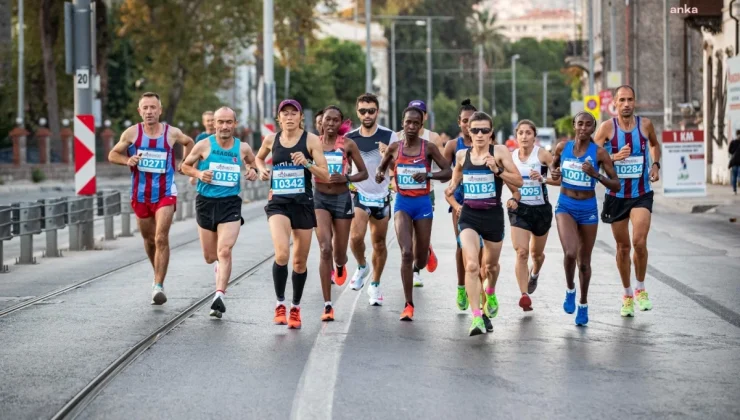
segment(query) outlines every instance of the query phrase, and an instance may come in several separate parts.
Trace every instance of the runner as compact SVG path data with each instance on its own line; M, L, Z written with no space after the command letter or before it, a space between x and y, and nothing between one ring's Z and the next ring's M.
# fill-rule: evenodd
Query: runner
M257 170L252 165L255 159L251 147L233 136L237 123L235 111L227 107L221 107L214 114L216 134L197 144L182 164L183 173L198 179L196 203L196 218L202 248L207 265L215 263L216 291L211 307L210 316L220 318L226 310L224 302L225 295L232 269L232 249L237 239L244 221L241 215L242 200L239 195L241 184L241 162L246 166L246 180L253 181L257 179Z
M361 182L369 177L357 146L353 141L344 137L351 123L348 119L343 125L344 117L339 108L333 105L324 109L322 125L324 134L321 138L323 150L330 174L329 183L325 183L315 178L314 204L317 223L316 235L321 249L320 271L321 283L325 304L322 321L334 321L334 312L331 300L331 288L332 280L341 287L347 279L347 252L351 223L354 216L353 200L348 187L348 182ZM357 170L357 174L347 175L349 160ZM336 273L333 268L332 258L336 266Z
M576 325L586 325L588 321L588 310L587 297L591 274L591 256L598 228L598 210L595 189L597 180L613 191L619 191L620 184L608 153L594 142L591 137L595 130L596 120L589 112L581 111L574 116L575 140L559 143L555 148L551 178L556 181L562 179L560 193L555 211L558 231L564 254L564 267L567 286L566 296L563 306L566 313L571 314L576 311L576 293L574 279L575 269L578 262L580 287L581 291L580 302L575 320ZM599 174L600 166L604 169L608 177Z
M323 133L322 125L323 117L324 110L322 109L316 114L315 119L315 126L317 135L321 136Z
M200 141L209 137L215 133L214 122L214 112L209 110L202 113L202 123L205 129L205 130L197 135L195 141L196 145ZM197 178L193 177L189 177L189 181L191 185L196 185ZM187 154L182 156L187 157Z
M499 259L503 243L505 225L501 197L504 182L511 188L515 189L523 185L522 178L509 153L505 146L490 144L493 133L493 120L485 112L474 112L469 121L469 130L473 138L472 148L458 151L456 157L456 163L452 180L445 192L446 196L453 196L458 186L463 185L463 206L459 219L460 240L466 271L466 288L473 314L473 319L469 334L473 336L493 331L490 318L496 317L498 312L498 302L495 292L495 287L500 270ZM481 238L485 249L484 261L487 280L485 286L481 284L481 269L480 264ZM483 314L488 318L489 322L484 321Z
M446 200L450 205L449 211L452 215L453 227L457 244L455 259L456 259L457 277L457 294L456 303L459 310L464 311L468 309L469 303L465 288L465 266L463 262L461 245L459 239L458 221L463 202L463 188L460 184L453 195L445 195ZM472 139L469 130L469 120L473 113L477 111L476 107L472 105L470 99L466 99L462 101L458 116L458 122L462 135L455 142L449 141L445 146L443 155L446 160L452 163L453 171L456 164L456 155L458 151L469 149L472 145Z
M278 108L278 121L282 131L266 137L256 157L256 164L262 181L271 180L271 186L265 211L268 218L275 254L275 260L272 271L277 301L273 323L297 329L301 328L300 303L307 276L306 262L310 250L312 231L317 225L313 199L312 182L312 175L324 182L330 181L321 141L316 135L306 132L303 128L303 113L301 105L295 100L288 99L281 102ZM285 290L287 284L289 253L291 234L293 238L293 269L292 274L293 296L289 319L286 321ZM272 152L272 171L265 166L265 159Z
M177 200L177 188L174 182L175 166L173 146L176 142L184 147L184 155L188 156L195 142L178 128L159 122L162 110L159 94L147 91L139 98L138 111L144 122L130 127L123 132L119 141L109 153L108 159L111 163L130 166L132 183L131 202L145 246L145 250L154 270L154 279L152 295L152 304L161 305L167 301L163 285L167 270L170 256L169 233Z
M430 254L429 247L433 217L432 203L429 198L430 188L430 179L445 181L449 180L451 175L450 167L435 144L421 139L418 134L423 123L424 111L414 107L407 107L403 113L404 140L391 144L384 155L376 172L376 182L381 185L385 180L385 174L391 164L395 163L396 171L395 181L397 194L394 209L396 234L402 256L401 273L406 303L400 318L403 321L412 321L414 313L413 292L413 276L425 267ZM441 170L433 173L430 168L432 160L437 163Z
M444 145L441 138L438 133L426 129L422 126L418 136L422 139L434 143L440 151L444 151ZM438 264L438 260L430 242L429 251L429 255L427 269L430 273L435 271ZM414 100L409 103L408 107L415 107L423 111L423 125L428 121L428 115L426 105L424 101L418 100ZM436 208L436 199L434 189L434 182L430 180L430 187L431 191L429 195L432 205L432 212ZM414 279L413 283L414 287L423 287L424 284L419 271L414 271ZM440 169L433 161L432 166L432 171L439 171ZM398 133L399 140L403 140L403 130Z
M657 138L653 124L649 119L635 115L635 96L633 88L625 84L614 91L614 100L619 116L601 124L594 141L611 154L621 186L621 190L607 192L601 216L602 222L611 224L612 232L616 242L616 261L624 289L623 301L621 312L622 317L634 317L634 301L636 300L640 310L645 311L652 309L652 303L649 299L644 283L648 261L647 238L651 223L651 216L654 194L649 183L658 181L660 177L661 146ZM635 268L635 287L634 294L631 285L631 271L630 254L631 246L635 248L632 256ZM629 230L630 220L632 224L632 239ZM649 145L649 153L645 153Z
M390 215L390 194L388 188L389 183L385 181L378 184L373 178L352 184L356 190L353 199L355 216L352 222L350 236L350 247L358 266L351 280L350 287L354 290L360 290L372 271L373 276L368 291L370 305L382 306L383 298L380 281L387 258L386 237ZM367 167L376 168L380 165L381 157L388 145L398 141L396 134L391 129L377 125L379 102L375 94L365 93L357 98L356 103L357 116L361 122L361 126L344 136L354 141L359 148L361 157ZM372 265L365 259L365 238L369 223L372 248ZM353 177L357 172L357 168L353 168Z
M536 126L531 120L521 120L516 127L515 132L519 147L512 154L513 160L523 179L523 186L512 190L513 197L506 201L511 228L512 243L517 255L515 271L521 294L519 305L524 311L532 311L532 302L530 296L536 290L539 274L545 259L544 251L553 216L552 206L549 201L546 184L559 185L561 184L547 179L547 171L553 160L550 152L536 145ZM528 266L530 252L533 260L533 265L530 270Z

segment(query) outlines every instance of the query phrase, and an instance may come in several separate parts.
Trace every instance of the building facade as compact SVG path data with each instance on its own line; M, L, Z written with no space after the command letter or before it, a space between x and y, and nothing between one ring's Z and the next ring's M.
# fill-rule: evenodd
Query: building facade
M523 15L502 20L499 22L501 34L505 36L511 41L514 42L524 38L533 38L539 41L544 39L565 40L572 40L576 39L578 33L577 28L579 21L573 11L565 9L558 9L548 10L536 9L528 12Z

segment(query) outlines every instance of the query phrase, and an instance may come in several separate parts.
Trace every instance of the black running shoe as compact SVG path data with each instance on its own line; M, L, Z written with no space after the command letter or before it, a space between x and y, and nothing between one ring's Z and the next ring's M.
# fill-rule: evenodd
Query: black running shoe
M482 318L484 322L485 326L487 332L492 332L493 330L493 326L491 320L484 314L482 314Z
M224 312L225 314L226 309L222 299L218 296L213 302L211 306L210 316L215 317L220 319L222 316Z
M531 272L530 275L528 283L528 294L533 294L536 289L538 284L538 280L539 276L535 278L536 277L532 277Z

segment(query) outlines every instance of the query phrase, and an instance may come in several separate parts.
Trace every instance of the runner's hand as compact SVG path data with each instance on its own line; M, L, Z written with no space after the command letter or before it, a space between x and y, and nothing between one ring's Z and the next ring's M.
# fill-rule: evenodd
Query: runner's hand
M388 147L387 145L381 142L378 142L378 146L381 156L384 155Z
M589 161L587 161L582 164L582 171L588 175L593 178L597 178L599 177L599 173L597 172Z
M426 173L417 173L412 176L412 178L418 183L423 183L428 179Z
M455 212L458 218L461 216L461 212L463 208L463 206L459 204L456 204L453 209Z
M631 155L631 148L629 144L627 144L621 148L619 152L613 155L613 161L620 161L625 159Z
M498 172L498 166L496 160L494 156L489 155L487 156L486 156L484 160L484 164L489 167L489 168L494 174Z
M270 170L266 168L265 168L260 171L259 178L262 181L268 181L270 178Z
M540 172L534 170L530 170L529 178L534 181L544 182L541 174L540 173Z
M189 180L190 184L194 186L197 182L197 178L193 177L190 177Z
M127 165L131 167L137 166L141 158L142 152L139 152L139 153L135 155L130 157L127 162Z
M332 173L329 179L329 183L345 184L349 182L347 176L342 174L336 173Z
M657 166L658 165L652 165L649 176L650 176L650 181L653 182L657 182L660 178L660 172Z
M518 202L514 199L508 199L507 202L506 207L510 209L515 210L518 208Z
M554 181L556 181L560 180L561 176L561 168L559 167L555 167L551 172L550 178Z
M445 190L445 195L446 197L450 197L454 195L454 193L455 189L450 186L448 186Z
M258 173L256 169L256 168L251 167L247 169L246 176L245 176L248 181L256 181L258 178Z
M302 152L295 152L290 155L292 160L295 165L300 166L305 166L308 162Z
M381 183L383 182L385 178L385 174L384 171L377 170L375 178L376 183L380 184Z
M205 170L207 171L201 171L199 174L199 178L202 182L210 184L212 180L213 176L213 171L209 170Z

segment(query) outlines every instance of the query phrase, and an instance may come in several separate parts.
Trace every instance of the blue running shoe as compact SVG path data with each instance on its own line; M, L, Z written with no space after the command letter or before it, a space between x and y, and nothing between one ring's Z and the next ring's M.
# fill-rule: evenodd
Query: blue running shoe
M575 323L578 326L585 326L588 322L588 306L586 305L578 305L577 316L576 314Z
M573 314L575 312L576 308L576 294L575 289L572 293L568 290L566 290L566 295L565 300L563 304L563 308L565 312L569 314Z

